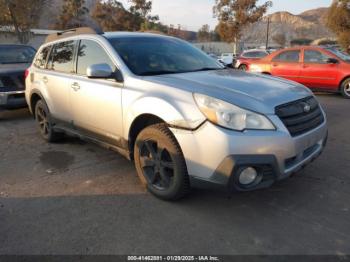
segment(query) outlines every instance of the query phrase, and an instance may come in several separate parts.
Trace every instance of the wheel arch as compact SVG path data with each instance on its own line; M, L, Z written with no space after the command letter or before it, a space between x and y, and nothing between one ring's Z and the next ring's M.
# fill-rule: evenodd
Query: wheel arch
M340 91L341 91L342 85L346 80L350 79L350 75L346 75L348 76L343 77L339 84L338 89Z
M44 100L43 96L40 91L36 90L32 90L34 91L30 94L30 100L29 107L30 111L33 115L35 118L35 107L38 101L40 100Z
M140 115L134 119L129 129L128 136L128 142L129 150L131 158L133 158L133 153L135 142L137 137L140 133L141 131L150 126L155 124L166 123L163 119L153 114L150 114L146 113Z

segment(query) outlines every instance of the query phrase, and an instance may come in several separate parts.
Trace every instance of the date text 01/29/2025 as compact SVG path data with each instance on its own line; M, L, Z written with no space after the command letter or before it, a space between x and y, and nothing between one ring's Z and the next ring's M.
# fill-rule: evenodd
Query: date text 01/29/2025
M128 261L167 261L171 262L178 261L220 261L219 257L213 256L208 256L202 255L204 256L128 256Z

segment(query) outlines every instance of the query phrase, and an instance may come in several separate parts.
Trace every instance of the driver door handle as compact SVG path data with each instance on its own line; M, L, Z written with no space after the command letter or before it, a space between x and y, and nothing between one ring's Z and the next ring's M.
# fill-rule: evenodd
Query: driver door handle
M80 85L76 82L72 84L71 87L73 90L77 92L79 89L80 91Z

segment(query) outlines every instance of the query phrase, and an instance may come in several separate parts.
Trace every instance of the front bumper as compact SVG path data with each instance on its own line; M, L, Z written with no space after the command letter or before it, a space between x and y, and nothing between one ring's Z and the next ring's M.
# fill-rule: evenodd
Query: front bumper
M207 182L223 186L229 186L239 191L247 191L271 186L275 182L286 178L298 171L317 158L323 150L326 144L328 131L326 118L321 126L301 135L296 137L292 137L280 119L276 116L269 116L277 128L277 131L252 131L238 132L218 127L209 122L204 123L198 130L194 131L172 130L180 145L186 160L188 171L192 184L196 185L200 182ZM250 187L244 187L237 183L237 176L240 168L250 166L254 167L259 171L259 175L263 176L259 183Z
M9 92L0 92L0 109L9 109L7 110L14 109L23 108L27 106L27 104L25 98L25 91L11 91Z

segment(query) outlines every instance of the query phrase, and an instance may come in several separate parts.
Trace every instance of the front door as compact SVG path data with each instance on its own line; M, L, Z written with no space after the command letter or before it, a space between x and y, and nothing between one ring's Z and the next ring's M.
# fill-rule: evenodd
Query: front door
M282 77L291 80L296 81L300 81L300 75L302 66L301 61L301 52L298 48L298 50L290 50L282 52L278 54L272 59L271 64L271 74L275 76Z
M90 136L98 136L99 139L114 144L118 144L122 135L122 113L121 96L123 84L117 83L115 79L91 79L86 76L87 69L90 65L106 63L110 65L113 70L116 70L116 67L102 46L98 43L92 40L81 40L77 54L77 75L70 80L70 99L73 115L74 126L81 131Z
M338 84L337 80L340 76L339 75L339 64L329 63L328 61L331 57L317 50L305 49L304 52L304 59L303 68L301 72L301 80L303 84L311 88L323 88L327 89L338 88Z

